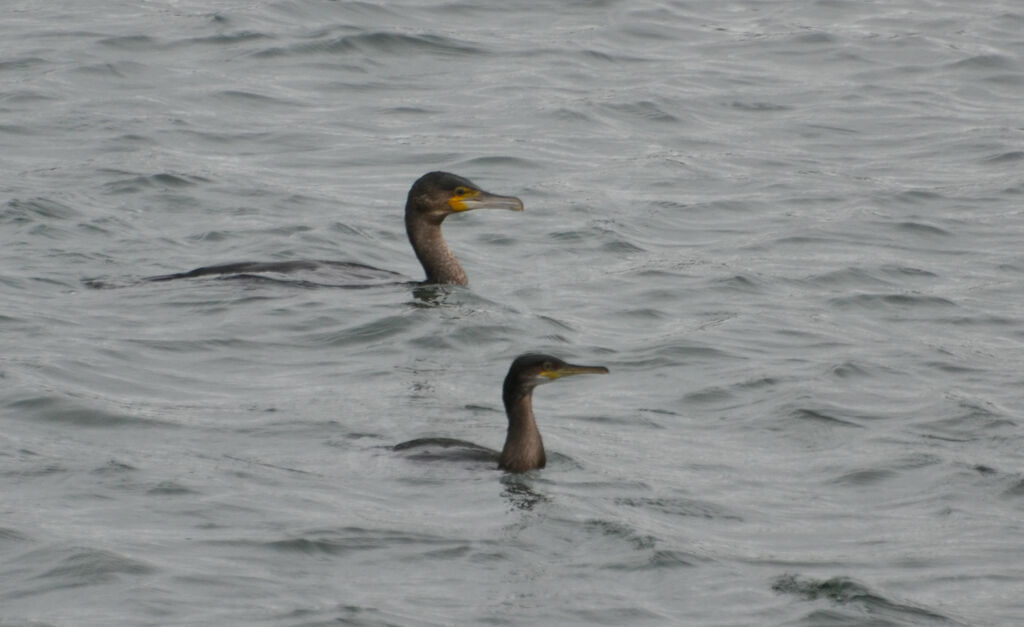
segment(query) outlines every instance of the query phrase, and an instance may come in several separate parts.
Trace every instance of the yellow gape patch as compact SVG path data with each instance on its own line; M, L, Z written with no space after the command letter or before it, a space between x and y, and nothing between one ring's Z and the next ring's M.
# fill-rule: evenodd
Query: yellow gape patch
M479 195L481 191L473 189L460 187L455 190L453 197L448 200L448 205L455 211L464 211L470 208L465 201L473 198Z

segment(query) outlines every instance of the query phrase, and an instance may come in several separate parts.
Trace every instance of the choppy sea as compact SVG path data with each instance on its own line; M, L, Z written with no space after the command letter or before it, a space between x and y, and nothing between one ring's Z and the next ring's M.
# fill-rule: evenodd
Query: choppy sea
M1018 0L484 2L480 0L47 2L8 0L0 31L0 625L1016 625L1024 621L1024 6ZM430 170L447 170L524 201L526 212L477 212L448 219L444 233L469 274L470 287L420 290L399 284L353 289L281 280L211 278L151 283L142 278L216 263L310 259L354 261L422 277L405 236L401 212L410 183ZM550 457L547 468L516 476L473 464L429 463L400 456L387 447L410 438L445 435L500 448L506 428L499 387L512 358L530 350L610 368L610 376L564 380L536 390L534 406Z

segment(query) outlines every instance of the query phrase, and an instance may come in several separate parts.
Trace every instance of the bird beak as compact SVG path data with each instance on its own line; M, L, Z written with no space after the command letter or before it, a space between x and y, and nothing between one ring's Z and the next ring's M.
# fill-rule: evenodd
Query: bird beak
M540 372L540 376L553 380L566 376L584 374L608 374L609 370L605 367L601 366L591 366L567 364L563 367Z
M523 203L519 198L512 196L502 196L478 190L472 190L463 195L452 197L448 202L449 206L456 212L466 211L476 209L502 209L516 211L523 211Z

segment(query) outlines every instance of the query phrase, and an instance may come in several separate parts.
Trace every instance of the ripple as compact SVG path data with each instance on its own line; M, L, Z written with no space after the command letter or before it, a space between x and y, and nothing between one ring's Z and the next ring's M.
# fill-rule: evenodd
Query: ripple
M199 494L201 493L175 481L167 480L169 481L162 481L146 491L147 495L163 497L166 496L186 496Z
M823 410L801 408L791 411L791 417L803 421L809 421L822 424L839 425L847 427L863 428L863 426L851 421L842 419L827 413Z
M616 504L648 511L654 511L675 517L693 517L711 520L715 519L739 521L743 519L740 516L731 512L726 508L710 502L694 499L679 497L620 497L615 500Z
M837 485L864 486L877 484L894 478L900 476L895 471L883 469L865 469L846 473L829 481L829 483Z
M924 619L930 621L941 621L947 624L962 624L949 617L922 607L892 601L873 591L865 585L846 577L836 577L822 580L802 577L794 574L785 574L776 578L770 588L777 593L797 596L806 601L825 600L841 606L856 606L858 612L855 616L874 624L888 624L882 621L896 621L890 624L915 624ZM846 624L855 617L848 617L839 623ZM822 622L813 624L829 624L834 621Z
M157 424L163 426L167 424L154 419L114 412L86 405L79 401L55 396L38 396L14 401L5 406L16 414L31 416L32 420L42 420L54 423L89 428L117 428L133 426L150 428Z
M987 55L978 55L952 63L946 65L946 69L975 71L978 70L1019 70L1019 61L1008 56L995 54L989 54Z
M1024 151L1012 151L985 158L981 161L985 163L996 164L1009 163L1014 164L1024 160Z
M742 111L759 112L779 112L793 110L791 106L774 103L760 101L752 102L746 102L734 101L728 106Z
M345 35L324 41L312 42L268 49L253 54L258 57L275 57L296 55L323 54L370 53L401 57L412 55L458 56L486 54L486 50L470 44L446 37L432 34L416 35L388 32L376 32Z
M624 113L644 120L665 123L676 123L680 121L678 117L666 111L659 105L651 101L637 101L639 102L605 105L606 108L617 113Z
M158 40L152 37L144 35L131 35L129 36L123 36L111 37L100 39L97 43L101 45L123 50L132 51L150 51L158 48Z
M424 545L430 547L443 546L443 550L456 549L460 551L466 546L463 542L426 534L419 534L407 531L395 531L383 529L372 529L352 526L336 529L323 529L306 531L301 536L257 544L276 551L305 554L344 554L375 550L389 550L402 545ZM252 544L247 541L229 541L233 544ZM436 547L429 551L438 551Z
M128 194L137 193L146 189L183 189L211 182L210 180L200 176L168 173L167 172L148 175L136 175L108 182L103 185L103 190L110 194ZM117 172L107 172L111 174L128 174Z
M81 215L79 211L61 202L43 197L39 197L26 200L16 199L9 200L5 203L3 212L0 216L0 221L13 223L34 222L40 219L67 220L77 218Z
M959 307L956 303L946 298L915 293L876 293L874 294L859 294L852 296L834 298L829 301L832 305L843 308L879 309L879 307L893 309L943 309Z
M36 594L52 590L84 586L92 586L114 582L122 576L138 577L155 573L156 569L148 563L128 557L111 550L82 547L70 547L66 548L45 548L32 551L18 558L45 570L31 579L36 581L31 590Z
M950 236L953 234L948 231L939 227L921 222L910 221L906 221L895 224L896 228L902 231L918 234L944 236Z
M0 527L0 543L23 543L29 541L30 537L23 533L15 529L10 528Z

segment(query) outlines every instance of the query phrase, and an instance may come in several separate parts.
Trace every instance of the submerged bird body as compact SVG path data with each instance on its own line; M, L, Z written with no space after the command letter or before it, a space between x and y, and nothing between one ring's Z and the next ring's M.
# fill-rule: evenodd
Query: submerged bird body
M442 236L441 224L448 215L483 208L492 208L523 211L523 204L517 197L493 194L484 191L467 179L454 174L437 171L423 175L410 188L405 209L405 221L407 236L426 275L424 284L468 285L467 275ZM245 262L202 267L186 272L150 277L151 282L210 276L263 276L269 274L293 274L297 272L338 272L357 278L366 278L369 274L381 279L394 279L401 276L396 273L353 262L298 260L278 262Z
M569 364L555 357L541 354L526 354L515 358L503 383L503 401L508 419L508 428L505 443L501 453L472 443L448 438L424 438L405 442L394 447L396 451L424 449L429 447L430 452L416 455L421 458L432 459L451 457L462 459L483 459L497 462L499 468L511 472L522 472L545 467L546 456L542 440L532 409L532 391L537 386L565 376L580 374L607 374L608 369L600 366L584 366Z

